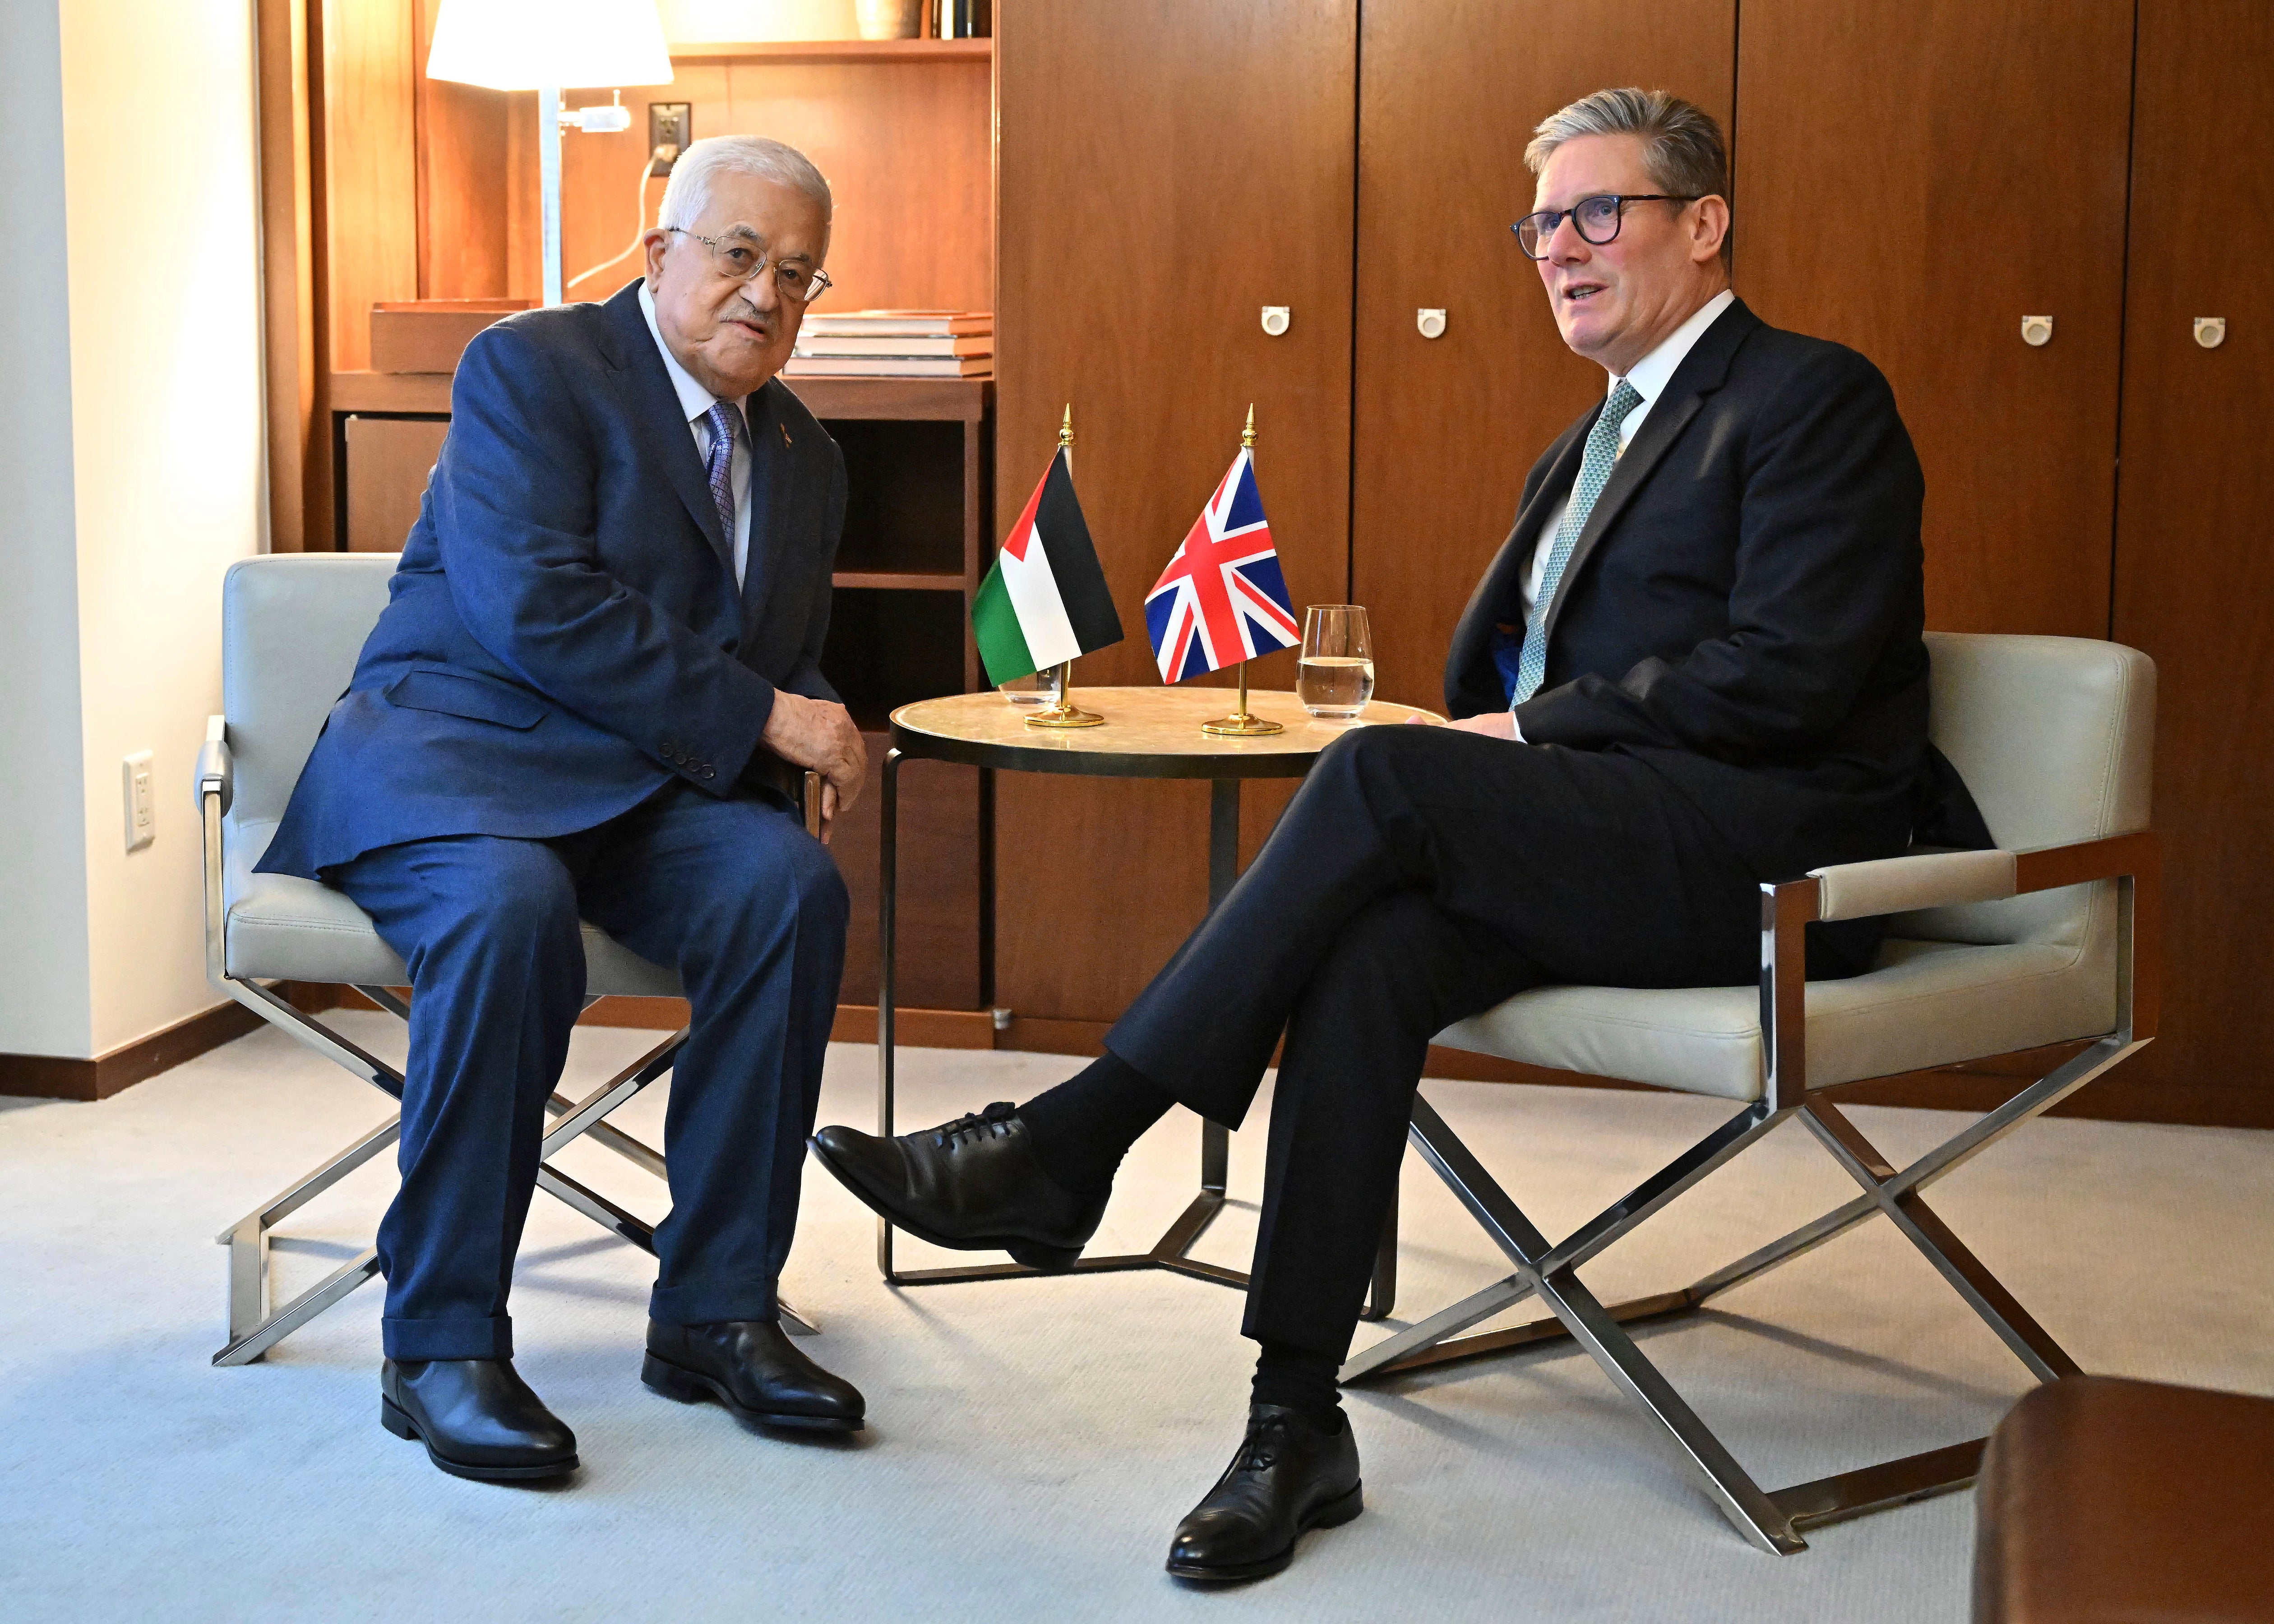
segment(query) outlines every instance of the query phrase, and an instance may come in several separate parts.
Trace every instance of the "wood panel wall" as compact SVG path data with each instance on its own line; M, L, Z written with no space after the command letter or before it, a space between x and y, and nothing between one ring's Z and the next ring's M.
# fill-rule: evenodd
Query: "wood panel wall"
M1601 381L1562 349L1506 229L1531 197L1519 152L1539 116L1599 83L1664 83L1729 117L1736 152L1736 285L1767 320L1853 342L1890 374L1927 467L1930 614L1939 627L2116 635L2157 658L2164 682L2157 808L2170 864L2165 1037L2094 1097L2127 1114L2274 1124L2273 1039L2248 943L2274 898L2270 839L2274 679L2259 634L2274 586L2258 537L2274 500L2261 446L2274 403L2266 129L2274 126L2274 16L2261 0L1927 0L1902 8L1803 0L1595 0L1574 11L1525 0L1132 0L1111 8L1006 0L992 107L986 62L686 60L671 87L629 87L629 135L567 138L569 273L621 248L659 187L631 195L650 99L692 102L697 136L755 128L806 147L839 187L835 303L999 305L998 535L1043 464L1062 403L1076 405L1078 481L1131 637L1079 668L1084 682L1153 680L1137 605L1231 455L1245 404L1258 404L1261 480L1299 604L1351 596L1375 609L1384 696L1433 703L1452 619L1503 533L1525 468ZM360 365L372 300L536 292L534 99L422 82L433 0L260 0L273 478L303 459L302 501L272 500L273 545L330 545L328 374ZM1171 951L1201 911L1205 793L1197 786L1004 778L998 994L1024 1027L1087 1044ZM1000 118L1000 296L984 175ZM1285 788L1250 786L1245 844L1259 841ZM2196 315L2230 319L2224 347L2193 343ZM1261 304L1294 307L1287 338L1262 336ZM2054 317L2051 344L2022 344L2022 315ZM1447 336L1422 340L1413 311L1447 307ZM1047 893L1021 859L1044 844L1055 853ZM575 292L599 297L632 274L629 263ZM1260 683L1292 681L1285 655L1259 665Z
M1358 387L1352 453L1353 600L1367 605L1375 634L1379 696L1434 709L1442 704L1444 655L1463 606L1509 530L1525 475L1546 446L1603 393L1604 373L1563 345L1532 265L1508 228L1531 207L1534 183L1521 157L1533 124L1547 112L1605 85L1635 83L1675 89L1728 124L1734 99L1736 0L1666 6L1655 0L1602 0L1572 27L1570 7L1543 0L1367 0L1362 19L1355 336ZM1416 315L1424 307L1448 311L1443 336L1424 339Z
M2154 821L2164 835L2166 891L2162 1036L2106 1084L2152 1116L2274 1126L2274 1042L2262 943L2274 902L2274 660L2267 629L2274 624L2274 471L2267 450L2274 414L2274 169L2266 162L2266 132L2274 128L2274 10L2259 0L2142 0L2140 6L2113 635L2158 662L2159 703ZM2206 350L2193 336L2196 316L2226 317L2225 342Z
M1076 485L1128 635L1123 643L1076 663L1076 685L1158 681L1140 613L1142 598L1232 460L1246 405L1256 408L1258 482L1295 603L1342 601L1346 589L1357 14L1356 0L1135 0L1105 8L1008 0L997 11L999 209L1020 225L999 242L997 535L1007 529L1047 465L1064 404L1074 409ZM1206 786L1002 774L998 783L998 1002L1023 1014L1095 1023L1115 1017L1205 911ZM1254 663L1257 686L1292 687L1295 656L1289 650ZM1259 325L1264 304L1290 306L1291 329L1273 339ZM1251 829L1258 833L1281 800L1251 786Z
M2113 508L2133 0L1930 0L1898 6L1824 4L1823 0L1745 0L1739 37L1734 227L1737 291L1771 324L1848 342L1874 360L1891 380L1925 470L1928 624L1942 629L2106 636ZM2033 350L2020 336L2024 314L2052 315L2052 342Z

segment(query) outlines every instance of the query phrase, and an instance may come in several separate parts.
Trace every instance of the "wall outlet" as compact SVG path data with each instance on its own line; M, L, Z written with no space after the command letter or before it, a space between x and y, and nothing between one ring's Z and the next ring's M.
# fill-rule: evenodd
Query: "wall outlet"
M151 750L144 750L126 756L123 761L126 844L129 853L150 846L154 838L154 797L153 783L154 757Z
M650 151L655 155L648 171L650 177L667 177L678 156L692 141L690 103L647 103Z

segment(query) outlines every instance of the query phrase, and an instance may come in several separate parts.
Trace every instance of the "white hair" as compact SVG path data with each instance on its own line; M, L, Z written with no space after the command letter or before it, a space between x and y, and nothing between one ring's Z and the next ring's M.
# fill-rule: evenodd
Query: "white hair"
M753 134L712 137L691 143L674 162L659 210L657 226L665 229L690 229L709 206L713 177L721 172L749 175L785 185L802 193L820 207L825 226L831 221L833 207L830 186L822 174L802 152L779 141Z

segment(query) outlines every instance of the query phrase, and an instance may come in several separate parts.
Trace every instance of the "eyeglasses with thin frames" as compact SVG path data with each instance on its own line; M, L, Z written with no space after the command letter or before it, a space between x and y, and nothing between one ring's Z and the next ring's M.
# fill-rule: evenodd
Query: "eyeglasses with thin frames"
M1539 212L1525 216L1511 227L1524 252L1535 261L1546 257L1549 242L1566 216L1571 218L1581 240L1599 247L1617 239L1622 226L1624 207L1633 202L1663 200L1685 205L1706 194L1601 194L1581 199L1568 210Z
M794 262L783 262L759 253L752 244L730 239L717 239L680 228L665 228L666 231L687 236L707 247L719 275L746 284L772 267L777 290L785 300L800 304L809 304L832 285L825 272Z

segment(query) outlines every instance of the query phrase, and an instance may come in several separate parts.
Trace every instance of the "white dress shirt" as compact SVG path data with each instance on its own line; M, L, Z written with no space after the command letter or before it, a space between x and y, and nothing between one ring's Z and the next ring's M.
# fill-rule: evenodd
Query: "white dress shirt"
M1735 299L1734 292L1726 289L1710 299L1633 367L1624 380L1641 398L1638 405L1631 409L1618 430L1617 453L1623 454L1672 376L1698 339ZM1548 554L1570 503L1568 493L1542 523L1534 552L1521 580L1522 603L1528 620ZM1607 396L1621 380L1617 375L1607 375Z
M719 399L693 378L673 354L661 335L650 290L643 282L637 295L642 311L693 434L699 458L707 469L714 432L707 416ZM751 456L749 423L741 402L734 402L732 409L743 417L743 429L732 451L729 473L735 517L732 543L734 574L739 590L746 575L751 516L750 492Z
M1726 289L1710 299L1648 354L1634 365L1623 379L1641 399L1622 422L1618 430L1616 453L1623 455L1678 366L1709 327L1735 300L1734 292ZM1550 552L1570 504L1570 493L1544 518L1533 553L1520 580L1520 591L1525 616L1528 621ZM1622 380L1617 374L1607 374L1607 396ZM1522 741L1520 725L1514 736Z

